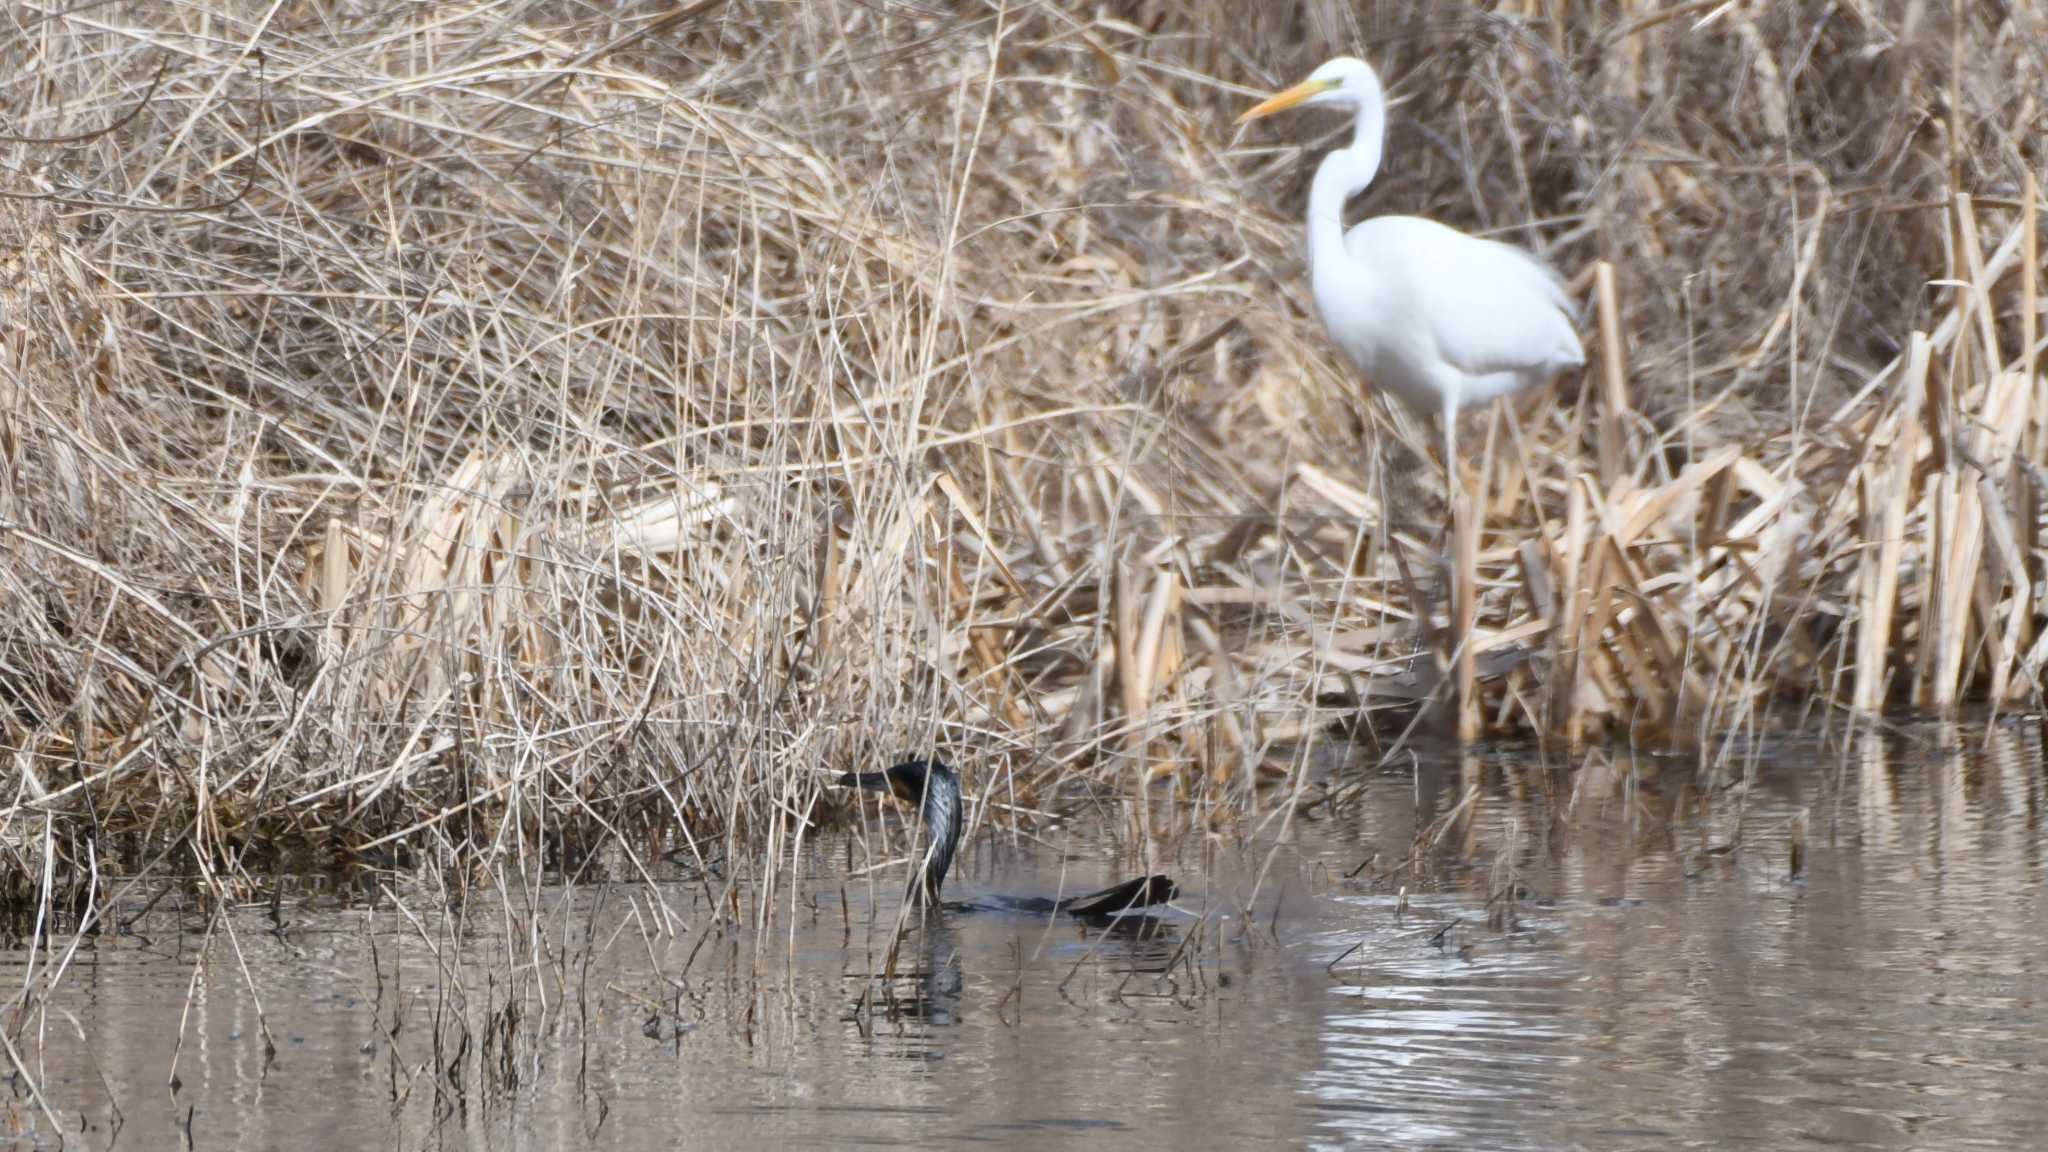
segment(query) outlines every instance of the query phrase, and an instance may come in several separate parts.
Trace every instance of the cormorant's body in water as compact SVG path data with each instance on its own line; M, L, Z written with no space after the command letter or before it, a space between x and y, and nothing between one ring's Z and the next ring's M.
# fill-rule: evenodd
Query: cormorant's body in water
M887 793L917 810L923 828L919 845L924 857L913 873L906 899L919 904L939 905L939 894L964 829L964 808L958 776L940 760L913 758L881 771L843 773L834 783ZM1065 913L1087 919L1107 919L1174 899L1178 895L1175 883L1164 875L1149 875L1089 894L1057 900L1042 898L1003 898L988 906L1034 914ZM984 905L962 904L946 906L966 912Z

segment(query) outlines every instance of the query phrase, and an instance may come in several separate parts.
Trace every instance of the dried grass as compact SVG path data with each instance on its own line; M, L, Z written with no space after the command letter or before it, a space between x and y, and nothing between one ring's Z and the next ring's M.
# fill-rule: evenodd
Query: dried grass
M83 888L88 844L125 872L176 849L231 886L293 845L401 848L485 863L605 839L628 855L776 860L818 802L822 770L933 745L968 764L982 794L1018 806L1065 780L1237 809L1267 763L1364 711L1384 749L1441 687L1443 508L1413 416L1360 396L1306 302L1298 205L1327 123L1233 140L1227 125L1248 96L1347 48L1378 62L1398 97L1389 166L1363 210L1421 212L1542 249L1598 307L1595 376L1485 418L1467 667L1491 731L1665 740L1715 757L1722 735L1817 707L2035 700L2048 643L2036 620L2048 400L2035 373L2044 18L2030 6L1968 10L1964 27L1917 3L1371 5L1080 4L712 3L681 5L15 5L4 18L0 316L0 739L16 785L0 814L0 874L21 894Z

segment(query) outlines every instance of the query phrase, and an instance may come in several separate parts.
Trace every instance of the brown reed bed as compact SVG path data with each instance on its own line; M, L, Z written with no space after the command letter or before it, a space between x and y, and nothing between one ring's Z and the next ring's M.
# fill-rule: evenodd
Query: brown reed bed
M819 807L824 772L916 748L958 759L996 819L1024 819L1064 783L1189 800L1222 818L1337 725L1383 754L1441 719L1444 505L1417 419L1359 391L1309 309L1301 259L1300 188L1327 135L1231 135L1246 99L1343 49L1372 57L1397 97L1388 166L1361 211L1424 213L1543 250L1588 304L1589 373L1466 429L1482 511L1468 653L1479 730L1552 742L1657 741L1717 758L1727 737L1821 712L2035 702L2048 649L2036 592L2048 405L2037 371L2043 17L2026 6L1579 4L1234 6L1220 3L672 5L17 5L6 18L0 88L0 738L12 784L0 816L0 874L14 895L76 898L168 860L232 897L263 871L363 851L464 862L469 875L613 845L628 876L661 854L766 884Z

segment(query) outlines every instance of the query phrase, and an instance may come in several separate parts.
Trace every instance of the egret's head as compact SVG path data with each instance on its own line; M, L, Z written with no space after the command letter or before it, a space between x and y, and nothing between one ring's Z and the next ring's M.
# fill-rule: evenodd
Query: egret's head
M1360 110L1376 105L1383 99L1381 86L1374 70L1362 60L1347 56L1332 59L1315 69L1307 79L1249 109L1238 117L1239 124L1300 106L1331 105Z

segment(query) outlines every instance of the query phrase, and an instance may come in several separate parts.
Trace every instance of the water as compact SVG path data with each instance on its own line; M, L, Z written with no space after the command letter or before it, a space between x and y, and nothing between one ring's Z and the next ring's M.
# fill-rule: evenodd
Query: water
M1108 932L1001 913L949 914L906 937L894 981L873 980L887 953L901 871L867 873L864 844L827 832L796 856L802 883L777 889L772 931L757 937L753 896L728 903L719 877L665 879L657 894L689 931L664 937L650 891L638 882L482 892L460 925L431 881L390 881L392 896L348 885L232 915L233 937L196 909L162 901L127 934L85 939L48 1000L12 1035L74 1147L347 1149L996 1146L1188 1149L1272 1144L1402 1148L2006 1148L2035 1146L2048 1123L2048 1013L2040 998L2048 935L2041 902L2047 791L2037 730L2027 721L1984 732L1922 726L1842 747L1787 740L1766 746L1749 789L1697 789L1687 764L1597 756L1570 772L1506 750L1339 780L1365 784L1354 805L1270 810L1217 831L1182 831L1153 863L1182 879L1181 910ZM1093 820L976 838L950 893L1076 891L1135 869L1124 827ZM53 1146L49 1124L17 1075L0 1112L0 1143ZM73 941L62 935L29 975L36 987ZM278 1051L268 1060L250 982L260 995ZM711 908L737 909L742 925L714 931ZM17 940L7 973L29 962Z

